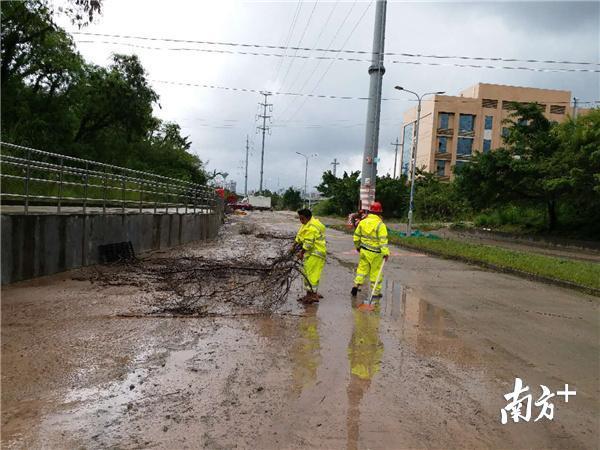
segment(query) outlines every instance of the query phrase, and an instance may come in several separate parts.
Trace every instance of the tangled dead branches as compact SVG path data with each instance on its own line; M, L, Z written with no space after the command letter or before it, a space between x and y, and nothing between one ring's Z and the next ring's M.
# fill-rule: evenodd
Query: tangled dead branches
M156 314L192 315L201 316L226 305L242 306L265 311L272 311L285 302L294 282L301 274L301 263L282 246L274 258L266 258L262 261L253 260L247 255L234 261L209 259L202 257L156 258L113 266L116 270L98 272L97 281L111 285L137 285L155 293L161 291L162 295L152 295L155 302L151 313Z

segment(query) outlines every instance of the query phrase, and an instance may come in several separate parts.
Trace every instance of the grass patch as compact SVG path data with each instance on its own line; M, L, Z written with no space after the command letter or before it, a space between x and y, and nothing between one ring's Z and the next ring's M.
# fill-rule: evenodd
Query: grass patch
M458 259L498 269L531 275L542 278L572 284L595 291L596 295L600 292L600 264L585 261L571 260L524 252L509 250L503 248L486 245L468 243L449 239L430 239L422 237L403 237L389 236L390 243L414 249L427 251L441 256ZM339 230L348 231L342 227L331 227Z

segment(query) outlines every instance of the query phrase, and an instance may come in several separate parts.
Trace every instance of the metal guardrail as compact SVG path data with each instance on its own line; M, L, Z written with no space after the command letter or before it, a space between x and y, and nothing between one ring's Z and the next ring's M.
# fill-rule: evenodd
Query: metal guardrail
M25 215L29 213L31 206L55 206L57 213L65 212L63 208L70 206L76 209L82 208L82 212L122 213L131 212L179 212L208 213L220 207L220 202L213 189L207 186L150 173L35 149L10 143L0 142L0 177L1 183L0 196L4 205L6 202L23 206Z

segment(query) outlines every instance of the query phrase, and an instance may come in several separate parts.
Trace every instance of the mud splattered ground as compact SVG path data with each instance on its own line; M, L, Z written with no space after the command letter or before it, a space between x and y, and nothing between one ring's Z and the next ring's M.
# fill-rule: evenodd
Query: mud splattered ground
M385 295L375 313L359 313L349 294L356 257L348 236L328 229L329 260L323 275L321 304L305 307L294 302L301 290L297 279L288 300L267 316L251 303L211 305L208 317L169 317L148 314L169 295L158 291L135 271L122 267L118 278L131 278L131 283L102 283L92 268L5 287L2 292L2 448L11 448L435 448L599 448L600 315L597 298L395 248L386 272ZM189 245L152 256L163 261L181 258L246 259L249 255L274 256L297 226L292 215L284 213L257 213L235 219L216 242ZM578 393L567 402L554 396L554 420L533 422L539 411L534 405L530 422L500 425L500 411L517 375L531 387L536 401L542 383L554 391L563 389L565 382ZM115 267L100 267L100 271L114 271Z

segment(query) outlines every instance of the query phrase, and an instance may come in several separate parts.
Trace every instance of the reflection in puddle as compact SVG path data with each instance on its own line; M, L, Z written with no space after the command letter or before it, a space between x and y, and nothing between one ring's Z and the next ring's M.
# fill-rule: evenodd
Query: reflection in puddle
M294 392L300 394L304 388L314 383L317 377L317 370L320 363L320 339L318 331L318 321L316 315L316 308L312 307L308 307L306 311L307 315L303 317L299 322L299 337L296 341L292 350L293 354L293 361L292 376Z
M384 298L382 302L382 315L389 317L399 324L398 332L403 343L407 343L413 347L417 353L428 356L441 357L462 365L474 365L480 357L456 335L457 326L455 320L447 311L416 296L413 290L394 280L386 280Z
M347 420L347 449L358 449L360 409L360 402L369 388L372 379L379 370L384 348L379 336L379 331L381 318L380 313L380 305L376 303L374 312L364 312L357 309L358 304L353 305L354 327L348 349L348 356L351 374L347 390L348 401Z

